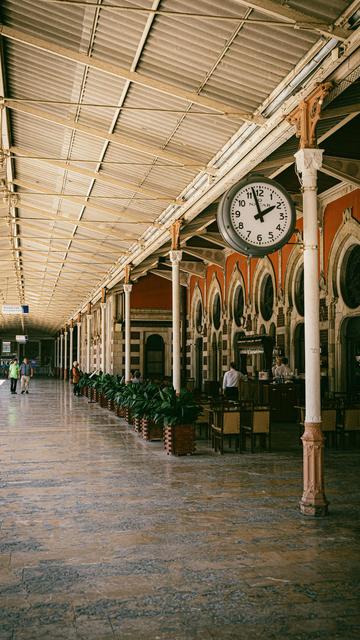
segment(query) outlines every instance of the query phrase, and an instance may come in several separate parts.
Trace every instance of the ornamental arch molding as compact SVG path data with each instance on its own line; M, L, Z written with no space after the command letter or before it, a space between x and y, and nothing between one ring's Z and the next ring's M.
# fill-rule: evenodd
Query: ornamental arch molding
M234 359L235 357L234 353L235 349L235 337L245 333L246 317L247 308L246 307L246 298L247 300L246 292L245 279L237 263L233 269L229 283L228 302L228 311L229 317L228 330L229 342L228 346L230 359ZM240 288L242 288L244 299L243 321L240 323L237 322L235 316L235 308L237 293Z
M332 390L343 390L345 383L344 362L346 358L345 329L349 320L360 315L360 306L355 307L349 307L344 299L341 284L342 273L347 253L353 245L360 245L360 224L348 214L350 210L346 209L343 216L343 224L338 230L334 237L329 254L328 271L328 288L327 303L329 310L329 376Z
M254 315L256 315L256 323L255 330L258 334L261 325L265 325L266 332L268 335L270 326L273 321L276 314L277 307L276 294L276 279L273 265L270 259L266 256L265 258L259 259L254 274L252 290L253 293L252 298L252 306ZM268 276L270 276L273 290L273 301L271 314L267 319L262 316L261 309L261 299L264 282Z

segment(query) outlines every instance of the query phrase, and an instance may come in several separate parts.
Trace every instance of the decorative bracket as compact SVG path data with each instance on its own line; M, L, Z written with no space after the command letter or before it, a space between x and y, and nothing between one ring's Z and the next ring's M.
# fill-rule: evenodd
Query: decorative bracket
M124 272L124 283L126 284L130 284L130 279L131 269L132 265L131 264L127 264L125 267Z
M180 249L180 236L181 220L176 220L171 226L170 232L171 236L171 250L176 250Z
M316 131L316 126L320 117L322 106L325 98L334 85L330 82L326 82L320 84L307 98L301 101L299 105L287 118L288 122L296 126L296 135L300 140L300 149L317 148Z

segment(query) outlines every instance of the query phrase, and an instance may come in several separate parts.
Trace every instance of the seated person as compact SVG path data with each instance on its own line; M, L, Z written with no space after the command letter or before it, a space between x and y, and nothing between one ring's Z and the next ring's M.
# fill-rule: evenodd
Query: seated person
M277 357L275 366L272 368L272 372L273 378L277 379L282 378L289 379L293 377L293 373L288 364L288 359L285 357Z

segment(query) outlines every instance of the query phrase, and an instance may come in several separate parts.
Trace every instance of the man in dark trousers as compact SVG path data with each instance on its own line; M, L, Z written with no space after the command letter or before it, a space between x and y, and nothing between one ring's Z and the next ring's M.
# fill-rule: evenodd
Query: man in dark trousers
M24 358L23 362L20 367L21 383L21 394L28 393L30 379L33 375L33 370L29 361L27 358Z

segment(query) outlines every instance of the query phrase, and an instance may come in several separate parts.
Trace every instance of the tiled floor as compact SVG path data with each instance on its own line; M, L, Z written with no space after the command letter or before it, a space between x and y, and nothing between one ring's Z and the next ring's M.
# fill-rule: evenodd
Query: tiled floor
M352 640L360 637L359 590L359 531L360 451L326 452L327 495L330 501L330 517L323 519L308 519L300 516L297 506L301 493L301 449L296 446L287 452L282 450L269 454L213 456L202 444L196 457L168 458L157 443L143 443L121 420L83 398L72 398L68 386L58 382L33 380L29 396L10 396L7 381L0 388L0 441L1 463L0 498L0 640L115 639L145 640L238 639Z

